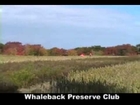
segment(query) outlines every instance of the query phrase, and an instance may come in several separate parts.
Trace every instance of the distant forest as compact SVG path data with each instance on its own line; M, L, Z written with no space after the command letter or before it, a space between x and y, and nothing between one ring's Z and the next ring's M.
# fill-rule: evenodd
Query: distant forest
M78 56L82 54L85 55L102 55L125 56L137 55L140 54L140 44L138 44L135 46L134 46L130 44L126 44L118 45L110 47L103 47L99 45L100 46L83 47L79 47L67 50L62 48L58 48L56 47L49 49L44 48L42 45L38 44L33 44L35 45L30 44L26 44L24 45L20 42L7 42L6 44L0 43L0 54L9 55L26 55L43 56Z

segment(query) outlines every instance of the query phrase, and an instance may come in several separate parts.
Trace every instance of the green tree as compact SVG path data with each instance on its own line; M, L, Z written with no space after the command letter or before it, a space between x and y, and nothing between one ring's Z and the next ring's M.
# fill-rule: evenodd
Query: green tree
M138 52L140 52L140 44L137 44L136 47Z
M3 53L4 44L0 43L0 54Z

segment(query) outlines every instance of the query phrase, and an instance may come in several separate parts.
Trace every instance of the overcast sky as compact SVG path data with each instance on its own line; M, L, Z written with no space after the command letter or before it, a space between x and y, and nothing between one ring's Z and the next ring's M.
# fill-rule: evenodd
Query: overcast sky
M0 15L1 29L0 27L1 32L0 41L4 43L11 41L18 41L24 44L28 43L33 44L40 44L47 48L57 47L62 48L66 48L66 49L84 46L95 46L93 45L110 46L119 45L128 43L134 45L140 43L140 6L132 5L127 6L103 5L42 5L2 5L0 8Z

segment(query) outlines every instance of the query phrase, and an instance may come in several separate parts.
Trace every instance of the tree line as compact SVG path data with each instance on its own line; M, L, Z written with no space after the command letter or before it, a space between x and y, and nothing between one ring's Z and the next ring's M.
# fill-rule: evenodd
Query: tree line
M89 54L96 55L108 55L119 56L136 55L140 54L140 44L138 44L135 46L134 46L130 44L125 44L109 47L103 47L99 45L97 46L83 47L79 47L67 50L65 49L56 47L49 49L44 48L41 44L26 44L24 45L20 42L7 42L6 44L0 43L0 54L9 55L26 55L43 56L78 56L82 54L87 55L91 55Z

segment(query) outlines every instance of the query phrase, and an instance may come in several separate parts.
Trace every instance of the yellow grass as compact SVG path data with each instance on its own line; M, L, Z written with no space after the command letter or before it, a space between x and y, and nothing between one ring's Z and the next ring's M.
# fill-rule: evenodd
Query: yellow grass
M121 56L83 56L85 57L77 56L20 56L6 55L0 55L0 63L16 62L33 61L42 61L51 60L55 61L60 60L65 60L78 59L93 58L110 58L123 57Z

